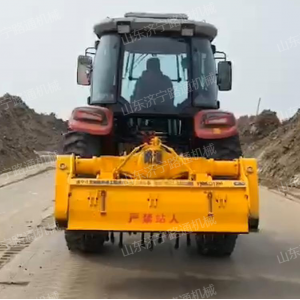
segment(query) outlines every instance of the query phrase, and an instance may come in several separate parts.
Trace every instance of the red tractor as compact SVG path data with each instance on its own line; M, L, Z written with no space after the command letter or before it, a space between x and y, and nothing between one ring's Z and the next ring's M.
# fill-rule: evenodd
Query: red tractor
M177 154L193 157L203 157L218 160L237 160L242 154L235 118L232 113L219 110L218 91L230 91L232 86L232 63L226 60L226 53L217 51L212 43L217 34L217 29L212 25L205 22L191 21L183 14L126 13L124 18L106 19L94 27L94 32L98 38L93 48L88 48L84 56L78 56L78 66L77 81L79 85L92 86L88 100L88 106L75 108L69 121L69 132L65 134L63 153L86 158L105 156L120 156L128 154L137 146L150 141L153 137L157 137L166 145L174 149ZM229 254L233 250L237 234L225 234L221 236L209 235L210 238L199 237L197 243L203 253ZM107 237L103 233L98 235L93 232L66 231L66 239L70 249L81 248L91 250L98 240L102 243ZM249 228L257 228L259 219L251 219ZM213 179L225 179L221 177Z

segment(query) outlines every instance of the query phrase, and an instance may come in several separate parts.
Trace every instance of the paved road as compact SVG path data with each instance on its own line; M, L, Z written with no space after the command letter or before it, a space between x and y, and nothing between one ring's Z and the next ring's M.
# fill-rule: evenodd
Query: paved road
M175 250L172 241L156 246L153 252L145 251L124 257L117 245L108 245L101 255L85 256L69 253L64 242L63 233L54 230L51 217L53 200L53 170L40 176L33 177L0 189L0 240L11 238L18 234L19 245L6 249L4 243L0 244L0 298L167 298L194 297L198 292L198 297L205 296L204 291L209 287L214 294L211 298L300 298L300 204L289 200L261 188L261 233L239 237L235 253L228 259L210 259L199 256L194 244L188 249L182 239L180 250ZM291 251L286 262L280 264L277 257L296 246L299 254ZM136 237L130 236L125 239L125 243L131 243Z

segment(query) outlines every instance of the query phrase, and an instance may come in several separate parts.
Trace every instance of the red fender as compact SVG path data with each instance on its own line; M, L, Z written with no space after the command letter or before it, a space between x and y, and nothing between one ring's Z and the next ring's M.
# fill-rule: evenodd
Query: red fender
M94 135L108 135L111 133L113 126L113 113L108 109L104 107L88 106L90 107L79 107L74 109L69 120L68 125L71 130L76 131L85 132Z
M195 115L194 120L194 130L195 134L198 138L207 139L218 139L227 138L238 134L237 125L236 119L232 113L218 110L202 110Z

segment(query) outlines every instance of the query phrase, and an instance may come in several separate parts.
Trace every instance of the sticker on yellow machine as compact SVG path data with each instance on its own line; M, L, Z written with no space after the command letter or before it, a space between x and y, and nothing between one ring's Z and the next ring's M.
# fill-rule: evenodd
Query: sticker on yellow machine
M160 223L178 224L179 222L177 219L176 214L168 215L161 213L162 214L148 213L144 214L136 213L129 213L128 223L132 223L137 221L145 224Z
M201 181L179 180L112 180L90 179L70 179L70 185L74 185L97 186L138 186L169 187L176 187L207 188L207 187L224 188L228 187L235 188L246 188L246 183L242 181L232 181L228 180L224 181L219 180L207 181Z
M212 226L217 224L215 219L213 216L205 217L194 219L184 223L180 222L180 217L175 214L176 213L171 214L167 214L161 213L160 214L154 213L148 213L144 214L138 213L130 213L129 216L128 223L139 223L144 224L148 226L150 230L152 224L163 224L169 227L167 231L186 232L190 232L202 230L206 229Z

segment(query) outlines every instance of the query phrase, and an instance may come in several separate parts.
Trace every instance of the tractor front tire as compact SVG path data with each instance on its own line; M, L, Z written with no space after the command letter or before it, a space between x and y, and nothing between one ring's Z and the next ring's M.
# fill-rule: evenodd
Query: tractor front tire
M94 156L101 156L100 138L86 133L72 131L65 134L64 138L63 147L63 154L74 154L75 156L79 156L83 158L91 158ZM70 251L78 251L88 253L96 253L100 252L107 237L108 233L106 232L98 232L82 231L78 230L74 231L70 230L65 230L65 238L67 246Z

